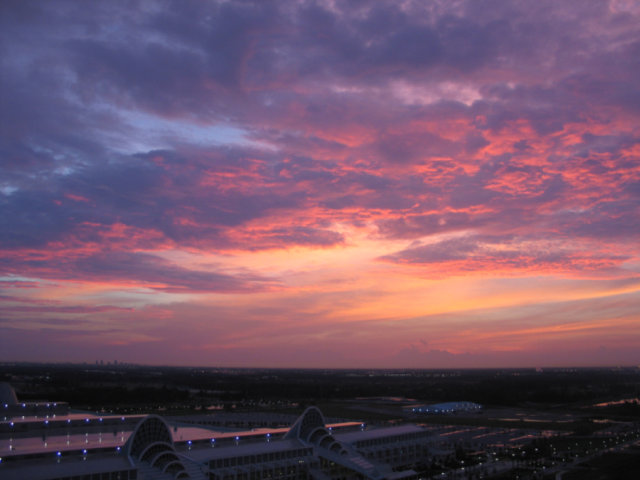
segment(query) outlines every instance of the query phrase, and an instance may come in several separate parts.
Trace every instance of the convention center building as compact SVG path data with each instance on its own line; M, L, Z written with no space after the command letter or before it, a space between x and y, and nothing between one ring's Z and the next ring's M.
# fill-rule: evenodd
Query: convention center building
M0 390L0 480L161 480L180 479L203 480L285 480L416 479L415 464L428 461L431 432L412 424L375 428L357 422L327 423L317 407L308 407L290 428L262 428L234 431L164 419L156 415L102 415L71 411L66 404L20 403L6 383Z

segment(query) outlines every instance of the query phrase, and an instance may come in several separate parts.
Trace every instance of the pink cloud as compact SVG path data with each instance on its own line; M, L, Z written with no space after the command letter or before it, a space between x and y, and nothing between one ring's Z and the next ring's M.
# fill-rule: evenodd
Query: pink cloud
M638 11L614 9L604 2L568 6L559 2L503 3L487 9L481 2L398 4L392 1L283 4L215 1L168 9L123 8L109 1L85 11L64 4L10 5L1 19L0 36L7 52L3 75L0 202L0 298L9 305L7 335L42 340L47 322L59 333L85 318L73 337L150 362L172 342L185 359L235 364L256 362L262 354L275 366L300 358L312 366L332 358L332 366L374 365L377 351L388 365L427 363L458 365L502 361L532 362L553 343L576 336L566 360L585 361L608 325L628 334L608 336L607 356L619 341L629 350L639 342L631 320L640 313L625 301L624 316L606 315L587 323L568 308L565 327L554 329L539 319L522 329L516 323L535 295L541 308L558 294L551 285L569 281L578 307L615 294L636 292L640 257L640 131ZM481 320L491 335L483 352L464 349L473 337L453 335L462 326L475 333L468 310L487 306L495 313L513 307L498 336L489 317ZM91 352L63 335L44 351L53 359L74 347L75 359ZM498 285L505 279L522 281L515 292L476 294L485 284ZM423 330L441 339L417 350L410 341L421 331L414 318L423 318ZM452 314L457 327L435 325L436 314ZM540 340L514 352L512 342L528 336Z

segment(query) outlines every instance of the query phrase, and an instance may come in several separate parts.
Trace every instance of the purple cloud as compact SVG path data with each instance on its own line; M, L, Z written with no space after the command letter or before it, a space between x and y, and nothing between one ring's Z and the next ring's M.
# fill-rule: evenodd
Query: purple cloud
M247 272L232 274L219 272L214 268L199 270L185 268L152 254L136 252L111 251L70 258L61 253L55 257L43 259L4 259L0 263L5 271L18 273L25 272L45 278L52 278L62 280L110 281L117 282L124 279L155 290L174 292L223 292L232 293L261 291L279 286L279 281Z
M0 159L0 270L14 284L4 283L9 298L25 296L21 283L44 279L143 286L163 292L243 294L281 290L287 281L252 273L263 270L270 249L276 272L292 271L282 257L309 258L340 258L353 247L355 271L339 271L340 264L308 267L305 288L323 290L327 275L350 279L358 290L376 269L422 278L426 270L449 274L515 271L523 277L541 274L584 279L585 275L635 278L638 255L640 188L638 115L640 111L640 38L637 7L627 2L582 2L579 6L555 1L365 2L185 1L121 3L103 1L84 9L77 1L30 2L7 0L0 5ZM316 319L318 337L329 319L368 309L363 305L340 303L338 296ZM185 266L166 259L191 254L197 267ZM56 316L72 315L77 302L68 299ZM429 355L447 359L447 346L439 346ZM212 254L221 264L205 264Z

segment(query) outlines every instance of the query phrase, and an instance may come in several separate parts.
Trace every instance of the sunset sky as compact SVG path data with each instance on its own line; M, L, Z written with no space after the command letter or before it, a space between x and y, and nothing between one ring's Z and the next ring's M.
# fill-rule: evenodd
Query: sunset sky
M640 4L636 1L197 1L1 1L0 16L0 361L109 361L210 366L431 368L620 365L640 365Z

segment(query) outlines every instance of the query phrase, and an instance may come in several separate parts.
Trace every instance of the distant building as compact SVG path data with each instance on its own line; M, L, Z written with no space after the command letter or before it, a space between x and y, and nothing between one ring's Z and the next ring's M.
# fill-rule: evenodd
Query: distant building
M482 406L476 403L464 401L458 402L450 402L434 404L414 405L409 406L402 409L407 413L418 416L421 415L441 415L452 414L460 412L479 412L482 410Z
M44 411L29 415L5 416L0 425L0 479L5 480L157 480L181 479L204 480L288 480L413 479L418 477L412 466L426 460L432 433L414 424L373 429L356 422L326 424L322 414L316 407L310 407L288 428L266 428L237 432L223 432L184 423L169 423L157 415L107 416L68 412L61 414Z

